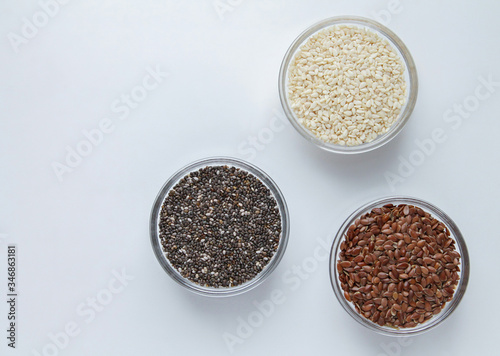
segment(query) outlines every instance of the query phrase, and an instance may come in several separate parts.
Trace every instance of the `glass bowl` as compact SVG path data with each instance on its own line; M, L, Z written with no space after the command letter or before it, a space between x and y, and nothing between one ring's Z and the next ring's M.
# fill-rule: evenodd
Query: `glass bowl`
M287 246L289 235L289 215L287 206L284 198L280 190L276 184L267 174L257 167L249 163L235 158L223 157L212 157L193 162L178 171L172 176L167 181L162 187L155 200L152 208L150 222L150 238L154 253L158 261L168 275L185 288L195 293L207 296L215 296L219 297L236 295L247 291L255 287L261 283L270 275L280 262ZM165 255L162 248L159 233L159 222L162 205L169 192L178 182L181 179L188 174L208 166L220 166L218 165L234 167L250 173L257 177L271 192L276 200L280 212L282 228L279 244L277 249L271 259L259 274L251 280L239 285L232 287L219 287L219 288L203 286L195 283L184 277L174 268Z
M435 327L443 322L458 306L466 290L469 278L470 268L469 256L465 241L460 231L457 226L450 217L437 207L425 201L415 198L399 196L393 196L376 200L362 206L350 215L345 221L339 230L334 240L330 255L330 277L332 286L336 296L345 311L358 322L371 330L383 335L392 336L411 336L425 332ZM452 299L447 302L439 314L435 315L428 320L412 328L397 328L386 326L381 326L375 323L361 315L355 310L353 303L349 302L345 299L343 290L338 275L337 263L340 251L340 245L343 240L349 228L359 217L375 208L380 208L386 204L392 204L396 205L403 204L413 205L421 208L443 223L450 230L450 236L455 242L456 250L461 254L460 265L459 280Z
M306 139L322 149L333 152L347 154L352 154L370 151L382 146L394 138L403 128L409 119L416 102L418 90L418 84L417 73L414 61L408 49L399 37L388 28L377 22L367 18L351 16L341 16L326 19L317 23L310 27L297 37L287 51L280 67L278 88L281 104L286 116L289 120L294 128ZM354 146L344 146L326 142L320 139L302 125L292 109L288 100L288 70L291 62L302 45L313 35L323 29L335 25L353 25L370 30L388 41L400 56L406 68L405 73L405 77L407 85L407 90L405 104L401 109L399 116L386 133L376 137L373 141Z

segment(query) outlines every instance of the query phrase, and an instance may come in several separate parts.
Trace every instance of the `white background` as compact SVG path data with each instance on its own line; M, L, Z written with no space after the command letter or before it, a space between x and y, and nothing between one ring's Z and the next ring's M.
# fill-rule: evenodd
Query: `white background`
M69 340L59 355L230 355L222 334L235 333L240 319L257 310L253 303L267 300L272 290L282 290L286 299L233 352L238 355L496 355L499 318L498 240L500 86L459 124L443 120L443 113L471 99L482 78L500 81L499 1L403 1L389 19L387 15L389 1L234 1L231 10L219 16L212 1L107 0L70 1L32 38L14 50L7 35L20 34L24 18L30 19L41 9L37 1L1 0L0 9L0 292L6 295L6 245L14 242L18 247L18 349L11 350L6 347L7 303L0 303L1 355L35 355L51 342L48 335L60 333L67 323L76 322L81 333ZM430 201L446 211L460 227L468 244L471 260L471 276L467 293L455 313L442 325L428 333L412 339L410 346L394 347L396 339L380 336L358 325L339 305L330 286L327 261L319 261L295 291L285 279L292 267L310 261L319 239L330 241L345 217L362 203L391 194L411 195ZM341 156L319 150L296 133L288 123L252 157L243 150L250 136L264 135L276 115L282 114L277 91L277 76L282 57L294 38L308 26L327 17L352 14L381 19L405 41L415 60L420 81L418 102L409 124L396 139L374 152L353 156ZM172 173L193 160L217 154L249 159L271 175L283 191L291 214L290 244L280 265L265 283L242 296L213 300L190 293L169 279L155 259L148 239L149 210L158 191ZM55 161L66 165L66 146L74 148L85 138L81 131L95 129L102 118L109 118L116 128L59 182L52 166ZM149 66L170 73L124 121L111 111L112 102L141 84ZM77 306L106 289L113 272L125 269L134 279L89 323L77 311ZM427 140L436 127L444 130L447 138L391 191L384 174L398 174L401 159L418 158L416 140Z

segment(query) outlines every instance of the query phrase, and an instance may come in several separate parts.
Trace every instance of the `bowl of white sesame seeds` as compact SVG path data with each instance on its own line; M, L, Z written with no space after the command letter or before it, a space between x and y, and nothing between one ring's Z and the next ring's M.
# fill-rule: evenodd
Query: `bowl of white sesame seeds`
M400 132L408 121L416 103L418 88L418 82L415 64L409 51L401 39L389 29L376 21L360 17L343 16L326 19L313 25L297 37L288 50L281 65L279 76L279 93L282 106L287 117L296 130L305 138L319 147L328 151L347 154L367 152L386 144Z

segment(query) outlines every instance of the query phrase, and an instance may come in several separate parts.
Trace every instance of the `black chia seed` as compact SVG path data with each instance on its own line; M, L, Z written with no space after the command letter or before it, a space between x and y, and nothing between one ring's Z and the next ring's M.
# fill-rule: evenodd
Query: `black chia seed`
M210 287L233 287L244 283L254 278L268 264L278 247L281 235L281 216L276 200L268 188L254 175L238 168L225 166L208 166L185 176L171 189L162 206L159 225L161 242L164 253L174 268L184 277L200 285Z

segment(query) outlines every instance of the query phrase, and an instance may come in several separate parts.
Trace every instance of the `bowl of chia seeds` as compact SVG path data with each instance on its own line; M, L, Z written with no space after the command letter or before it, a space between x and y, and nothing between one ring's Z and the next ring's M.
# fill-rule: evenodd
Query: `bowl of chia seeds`
M439 325L456 310L465 293L469 279L470 269L469 255L465 241L458 227L448 215L436 206L417 198L396 196L379 199L362 206L349 216L339 230L333 244L330 257L330 278L336 296L342 306L356 321L375 332L389 336L411 336L425 332Z
M176 172L162 187L156 198L152 209L150 223L150 238L156 258L167 274L184 287L193 292L208 296L230 296L240 294L257 286L269 276L279 263L286 249L289 233L289 218L288 209L284 198L278 187L268 175L256 166L238 159L225 157L213 157L194 162Z

